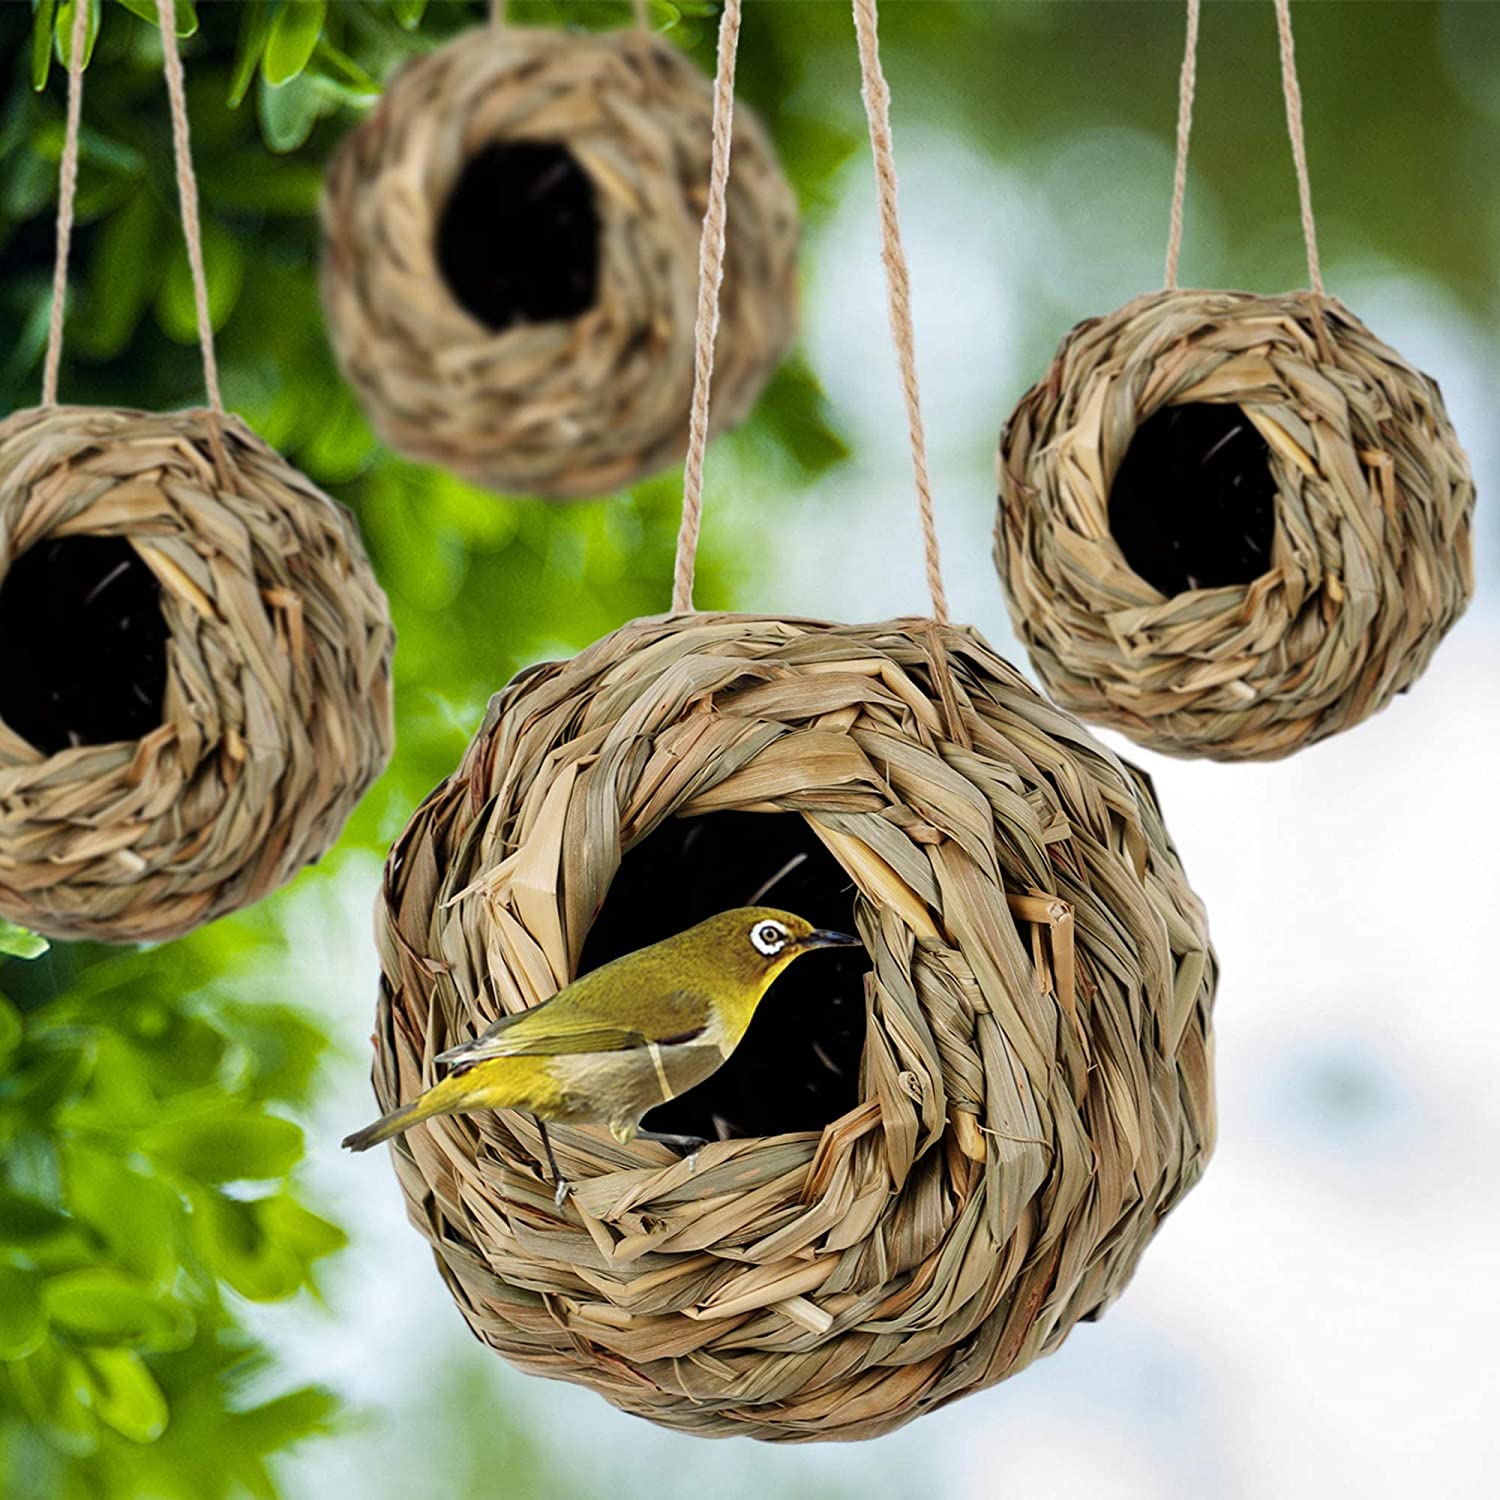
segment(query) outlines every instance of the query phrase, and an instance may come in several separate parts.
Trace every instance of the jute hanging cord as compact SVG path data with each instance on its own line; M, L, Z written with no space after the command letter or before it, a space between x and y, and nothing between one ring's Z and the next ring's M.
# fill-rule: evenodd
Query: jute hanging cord
M132 941L170 938L261 897L328 850L351 810L389 758L391 629L387 610L349 516L222 407L208 310L183 85L169 3L161 1L164 61L173 121L174 152L209 407L167 414L56 404L81 106L84 5L71 37L65 141L60 173L57 260L41 406L0 421L0 640L23 641L0 678L0 914L52 936Z
M643 24L594 35L497 23L468 33L398 72L370 117L350 135L330 165L324 196L323 296L332 348L375 426L393 447L498 491L562 498L608 494L683 460L694 369L695 253L710 175L712 91L690 59ZM795 336L796 203L759 122L743 109L734 123L735 157L714 390L714 430L742 421Z
M686 1432L792 1441L870 1437L1022 1368L1119 1293L1159 1221L1198 1177L1213 1142L1210 1013L1216 970L1202 907L1188 886L1147 782L1036 693L970 629L914 618L861 626L686 610L676 612L630 623L570 660L530 668L495 698L461 765L417 811L390 854L376 920L382 970L373 1083L384 1110L436 1081L435 1055L506 1014L540 1003L578 973L768 888L816 922L859 931L864 948L846 971L773 986L748 1036L719 1073L646 1119L647 1127L717 1136L691 1159L643 1139L622 1147L604 1129L552 1126L549 1134L573 1194L558 1208L535 1122L511 1111L444 1117L413 1127L391 1147L411 1216L475 1335L525 1371L587 1384L615 1405ZM731 79L740 4L729 0L721 24L719 78ZM715 214L709 208L701 266L711 341ZM857 0L863 56L875 59L875 5Z
M1405 362L1322 286L1288 0L1275 0L1284 96L1307 258L1309 291L1273 295L1177 289L1199 10L1189 1L1165 290L1142 296L1069 332L1045 377L1025 395L1001 433L995 555L1014 626L1049 694L1070 710L1168 754L1230 760L1275 759L1364 720L1413 684L1472 595L1473 478L1434 381Z

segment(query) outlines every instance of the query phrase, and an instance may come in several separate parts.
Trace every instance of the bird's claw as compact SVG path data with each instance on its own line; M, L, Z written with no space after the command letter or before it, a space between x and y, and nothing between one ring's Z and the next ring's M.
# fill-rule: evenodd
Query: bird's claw
M572 1184L565 1179L559 1178L557 1182L554 1198L555 1205L561 1209L572 1191Z

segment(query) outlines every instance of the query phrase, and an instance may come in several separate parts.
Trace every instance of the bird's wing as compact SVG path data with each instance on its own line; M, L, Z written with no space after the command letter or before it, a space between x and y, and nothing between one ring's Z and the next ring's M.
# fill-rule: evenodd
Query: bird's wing
M555 1009L548 1003L499 1019L479 1037L438 1054L437 1062L467 1067L493 1057L551 1055L621 1051L648 1046L654 1039L659 1045L683 1045L696 1039L706 1030L711 1012L708 998L698 991L678 990L659 997L651 1006L657 1035L651 1038L636 1028L583 1008Z

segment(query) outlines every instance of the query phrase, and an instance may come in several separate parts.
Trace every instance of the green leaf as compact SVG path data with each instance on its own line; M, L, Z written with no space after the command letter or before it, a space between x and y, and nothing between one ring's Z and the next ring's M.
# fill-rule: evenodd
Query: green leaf
M400 26L404 29L410 31L417 28L427 7L428 0L392 0L392 10Z
M30 1055L28 1066L3 1085L12 1101L22 1105L34 1118L41 1119L49 1115L71 1096L81 1084L89 1069L89 1058L82 1046L75 1042L54 1040L45 1050L37 1049Z
M36 1273L16 1267L0 1265L0 1360L15 1360L28 1356L42 1346L47 1334L48 1318L42 1295L42 1280Z
M314 54L315 60L323 65L332 77L359 96L367 99L377 97L381 91L379 82L352 58L325 40L320 40Z
M53 48L53 31L55 0L39 0L33 22L31 57L31 75L33 88L38 91L44 89L49 79Z
M245 260L241 244L230 232L210 219L201 226L210 321L215 330L224 327L238 299L244 282ZM183 343L195 343L198 338L196 311L190 266L184 245L180 243L174 249L155 301L158 323L169 336Z
M238 1111L228 1106L220 1110L162 1122L146 1131L140 1141L142 1149L166 1165L186 1175L207 1183L273 1179L285 1176L302 1156L303 1131L290 1121L251 1110Z
M243 1441L253 1441L262 1451L276 1451L311 1436L328 1431L339 1411L340 1402L333 1393L322 1387L310 1386L298 1389L239 1414L235 1422Z
M27 1359L15 1361L8 1366L13 1389L22 1409L53 1446L74 1459L93 1453L98 1444L98 1425L89 1407L93 1388L86 1368L78 1357L45 1344Z
M108 1266L94 1266L61 1273L45 1281L44 1303L49 1317L80 1340L110 1344L144 1344L158 1349L181 1348L191 1339L194 1324L190 1314L158 1297L146 1283Z
M282 1194L257 1202L258 1217L263 1230L270 1241L288 1249L306 1264L342 1249L347 1243L347 1234L339 1226L309 1210L288 1194Z
M297 150L306 142L327 104L323 91L314 77L304 74L278 87L273 87L263 77L257 94L258 114L264 141L274 153L284 154Z
M82 1358L90 1374L93 1391L92 1408L102 1421L133 1443L150 1443L160 1437L166 1429L170 1414L167 1400L155 1378L140 1356L132 1350L119 1348L97 1348L83 1351Z
M76 1217L84 1221L113 1253L120 1266L157 1292L167 1289L178 1267L176 1242L181 1199L162 1184L135 1171L114 1156L76 1144L68 1150L65 1165L69 1203Z
M71 64L71 41L78 0L63 0L57 11L55 30L58 60L65 68ZM84 68L90 64L101 21L99 0L81 0L89 6L85 27Z
M230 108L237 108L243 101L263 56L270 33L273 16L273 7L269 0L250 0L243 8L227 101Z
M239 1043L237 1060L247 1091L258 1100L300 1101L309 1097L314 1076L328 1045L327 1037L306 1015L292 1007L262 1000L224 1008L224 1022L235 1031Z
M48 951L49 944L47 939L0 917L0 954L27 959L35 958Z
M241 1295L253 1301L278 1301L297 1294L305 1280L302 1265L290 1249L268 1238L258 1210L260 1205L232 1199L217 1191L207 1190L193 1195L193 1227L195 1247L209 1269Z
M772 430L781 450L795 461L806 479L816 477L848 458L850 450L834 426L826 395L814 372L799 354L785 361L772 378L761 399L757 415Z
M174 0L174 32L179 37L187 37L195 34L198 28L198 20L192 0ZM158 14L155 0L116 0L124 8L154 27L158 26Z
M50 1239L73 1228L73 1221L59 1209L37 1199L0 1188L0 1238L6 1245L23 1246Z
M326 0L284 0L274 20L265 48L262 69L266 82L273 86L281 85L299 76L307 66L322 33L326 12Z

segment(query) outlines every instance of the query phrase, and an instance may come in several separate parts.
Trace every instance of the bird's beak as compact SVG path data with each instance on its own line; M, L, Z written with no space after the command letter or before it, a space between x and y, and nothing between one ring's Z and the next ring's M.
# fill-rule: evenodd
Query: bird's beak
M860 938L841 933L833 930L816 929L800 940L799 948L806 949L861 946Z

